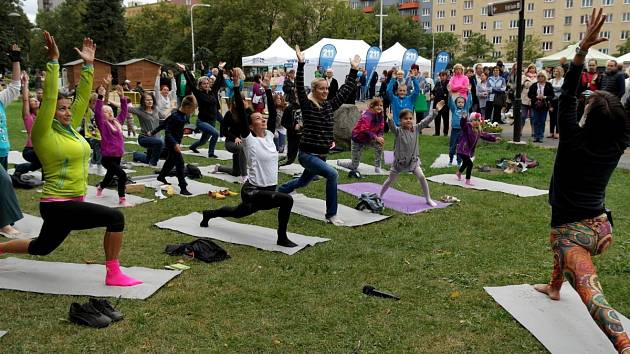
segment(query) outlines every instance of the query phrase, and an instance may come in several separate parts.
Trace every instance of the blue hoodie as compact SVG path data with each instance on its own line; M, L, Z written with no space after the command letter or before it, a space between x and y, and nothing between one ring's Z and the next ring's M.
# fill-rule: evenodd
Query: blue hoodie
M448 100L449 106L451 113L451 123L452 129L461 129L460 122L461 117L464 112L467 116L472 103L472 96L469 90L468 95L463 108L458 108L454 100L452 95L450 95Z
M393 121L396 126L399 126L399 113L404 109L408 109L413 112L414 110L416 99L420 90L418 79L414 77L412 80L413 84L413 91L410 92L408 87L408 92L407 97L401 98L393 92L393 87L396 82L395 78L390 81L387 87L387 94L390 100L393 113Z

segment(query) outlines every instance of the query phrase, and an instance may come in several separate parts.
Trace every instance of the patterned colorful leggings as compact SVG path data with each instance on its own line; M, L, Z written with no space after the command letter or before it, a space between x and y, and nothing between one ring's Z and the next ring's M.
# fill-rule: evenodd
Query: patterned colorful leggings
M586 306L589 312L597 324L611 341L619 353L630 353L630 339L625 332L616 312L607 302L597 276L597 271L591 260L591 256L597 255L605 251L612 242L612 228L605 214L595 218L562 225L551 230L550 240L554 256L554 265L550 285L553 289L560 290L565 276L577 292Z

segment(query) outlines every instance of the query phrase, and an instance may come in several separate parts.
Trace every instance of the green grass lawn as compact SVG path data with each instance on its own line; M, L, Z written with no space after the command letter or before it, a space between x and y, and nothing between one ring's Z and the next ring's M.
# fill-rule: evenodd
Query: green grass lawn
M70 302L84 302L87 297L47 295L3 290L0 297L0 329L10 333L1 339L1 352L83 353L88 352L170 353L174 352L391 353L545 353L545 348L484 292L483 287L548 281L552 263L548 242L550 214L546 196L527 198L429 183L434 198L447 194L459 197L461 204L412 216L385 210L392 219L359 228L339 228L292 213L288 231L332 239L291 256L220 242L233 258L216 264L188 262L193 266L145 301L121 299L119 306L127 318L101 331L68 323L67 314ZM124 210L127 224L121 259L123 265L159 268L178 260L163 253L166 244L192 241L192 237L154 227L154 223L176 216L239 202L237 197L219 201L203 196L187 199L178 196ZM615 211L615 242L609 251L595 260L609 303L623 314L630 315L630 243L629 172L617 169L609 184L607 206ZM496 159L526 152L541 162L539 167L517 175L497 173L483 174L484 178L547 189L555 151L528 146L512 146L503 144L480 143L475 164L493 164ZM22 257L65 262L103 261L102 230L73 232L60 248L47 257ZM428 168L438 155L447 151L447 137L422 136L420 146L426 176L454 171ZM8 107L9 129L14 150L21 150L25 141L18 103ZM360 291L366 283L402 296L398 302L366 297ZM238 222L276 228L276 210L257 213ZM38 192L18 190L22 211L38 215ZM393 187L415 194L422 192L413 175L401 175ZM299 192L324 199L324 182L320 181ZM357 203L355 198L340 191L338 203L353 206ZM207 159L185 156L187 162L210 163ZM365 152L363 162L373 163L372 151ZM215 179L202 179L217 185L234 186ZM370 177L365 180L382 183L386 177ZM392 149L392 135L386 137L388 149ZM340 183L352 182L342 173ZM348 152L331 158L349 158ZM150 169L138 169L138 174L150 173ZM90 176L91 185L100 179ZM281 183L289 178L280 174ZM483 175L474 170L473 177Z

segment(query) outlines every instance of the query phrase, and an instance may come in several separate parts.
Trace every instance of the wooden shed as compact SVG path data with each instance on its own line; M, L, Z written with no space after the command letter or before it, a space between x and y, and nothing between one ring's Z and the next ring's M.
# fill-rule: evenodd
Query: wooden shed
M118 71L118 82L121 83L129 79L131 88L135 88L136 82L140 81L142 83L142 87L146 90L153 90L158 69L161 67L161 64L145 58L141 58L137 59L132 59L116 64Z
M66 70L67 79L69 88L73 88L79 82L83 63L83 59L79 59L74 61L66 63L63 66ZM94 62L94 77L92 90L101 84L103 79L108 75L112 73L112 68L113 64L103 60L95 59Z

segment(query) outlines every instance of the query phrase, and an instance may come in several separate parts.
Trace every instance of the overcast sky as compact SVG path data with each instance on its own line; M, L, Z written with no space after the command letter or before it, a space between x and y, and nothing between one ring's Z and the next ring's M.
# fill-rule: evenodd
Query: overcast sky
M32 23L35 23L35 20L37 12L37 0L23 0L24 8L24 10L27 15L29 19ZM149 3L155 2L158 0L133 0L134 2ZM130 0L124 0L125 5L126 4L130 2L132 1Z

